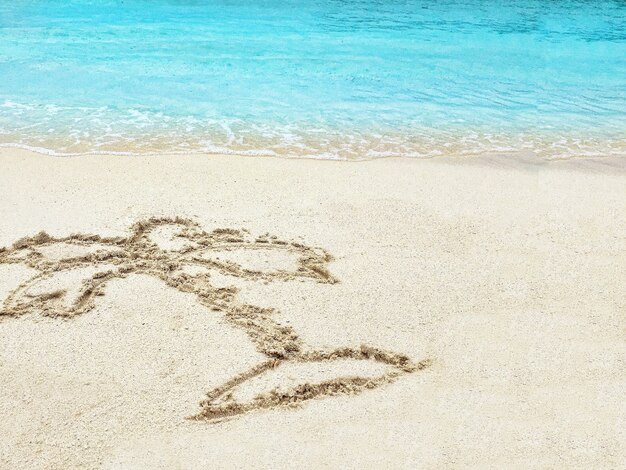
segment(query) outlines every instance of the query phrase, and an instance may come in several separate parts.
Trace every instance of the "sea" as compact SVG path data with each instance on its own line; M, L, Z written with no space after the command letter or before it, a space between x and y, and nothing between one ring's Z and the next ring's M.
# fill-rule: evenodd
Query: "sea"
M626 1L492 0L6 0L0 2L0 146L27 148L55 155L189 153L273 156L357 160L397 156L419 158L495 155L505 158L519 155L546 160L626 155Z

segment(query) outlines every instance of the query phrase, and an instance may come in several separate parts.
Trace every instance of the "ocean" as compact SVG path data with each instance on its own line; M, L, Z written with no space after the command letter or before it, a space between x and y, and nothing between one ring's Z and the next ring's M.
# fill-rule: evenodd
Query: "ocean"
M533 1L319 0L199 1L151 0L23 0L0 3L0 145L25 147L59 155L98 153L215 153L339 159L363 159L393 156L427 158L443 156L524 155L545 159L597 156L626 156L626 3L622 1Z

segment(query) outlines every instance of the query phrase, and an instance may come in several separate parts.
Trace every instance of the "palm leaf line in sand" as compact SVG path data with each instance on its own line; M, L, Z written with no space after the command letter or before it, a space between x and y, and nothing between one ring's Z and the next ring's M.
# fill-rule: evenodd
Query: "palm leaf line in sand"
M266 281L304 279L329 284L338 282L326 268L333 257L324 250L281 240L268 234L253 239L246 230L222 229L206 232L189 219L178 218L149 218L133 224L129 237L102 237L97 235L75 234L60 238L50 236L44 232L18 240L10 248L0 248L0 264L20 263L37 270L37 274L10 292L0 311L0 316L17 316L32 312L53 317L70 317L87 312L94 307L96 297L102 295L107 281L133 274L145 274L157 277L173 288L186 293L194 293L201 304L214 311L221 311L230 324L245 331L257 350L269 359L209 392L194 419L216 420L260 409L282 406L295 406L316 397L353 394L392 382L402 375L423 369L429 365L429 361L413 362L406 356L366 346L330 350L308 350L292 327L279 324L271 318L275 310L236 302L237 287L214 287L206 275L185 273L182 267L189 266L211 269L226 275L252 280ZM375 377L350 376L314 383L305 382L286 390L271 389L242 404L233 397L233 390L247 381L277 368L285 362L314 363L336 361L341 359L370 360L388 366L388 371ZM278 250L298 256L295 270L264 271L248 269L234 262L202 258L203 254L217 250L224 251L247 250ZM68 290L59 289L33 294L28 291L36 285L59 275L76 273L81 270L89 271L77 288L75 298L66 306L63 302ZM185 244L177 250L165 250L149 238L154 230L166 226L174 226L179 231L175 238ZM85 254L52 259L45 255L45 248L67 244L97 249Z

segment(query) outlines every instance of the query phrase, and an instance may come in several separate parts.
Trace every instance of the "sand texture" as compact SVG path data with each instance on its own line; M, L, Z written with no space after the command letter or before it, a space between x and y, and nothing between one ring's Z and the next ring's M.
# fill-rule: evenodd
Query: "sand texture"
M485 159L470 162L391 159L358 163L213 156L100 156L57 158L16 150L1 149L0 190L0 469L401 468L626 468L626 178L621 163L555 162L541 165Z

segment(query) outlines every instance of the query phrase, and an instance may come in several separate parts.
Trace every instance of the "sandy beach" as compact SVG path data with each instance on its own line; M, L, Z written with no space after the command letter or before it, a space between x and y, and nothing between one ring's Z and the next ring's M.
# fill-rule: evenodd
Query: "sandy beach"
M0 469L23 469L392 468L622 468L626 466L626 183L622 164L557 162L536 165L488 159L469 161L400 159L348 162L221 156L90 156L62 158L9 149L0 149L0 248L0 297L4 302L0 324ZM207 272L184 264L191 246L214 250ZM83 256L69 263L66 289L55 276L72 256ZM230 383L228 391L214 404L206 394ZM254 367L274 360L278 364L250 374ZM69 252L94 249L88 255Z

